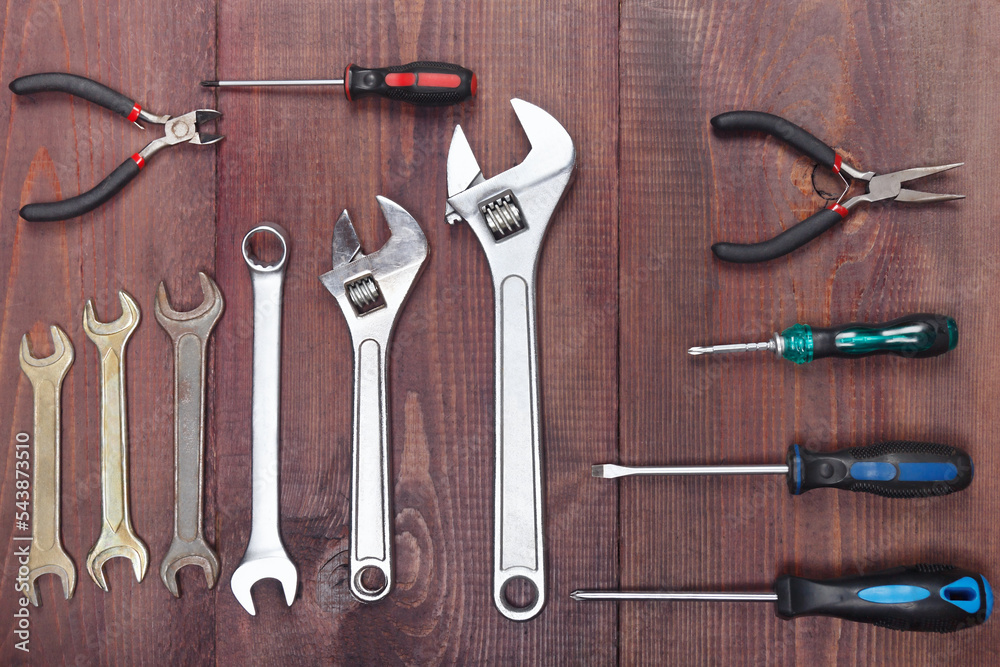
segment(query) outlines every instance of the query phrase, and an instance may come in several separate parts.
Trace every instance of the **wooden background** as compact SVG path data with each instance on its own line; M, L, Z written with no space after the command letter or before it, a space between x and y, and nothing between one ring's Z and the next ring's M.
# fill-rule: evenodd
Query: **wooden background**
M0 592L0 661L40 664L416 664L825 664L982 664L1000 659L997 624L948 636L910 635L826 619L778 620L767 604L575 604L567 594L578 587L761 589L783 571L823 577L912 562L951 561L996 577L998 363L991 350L1000 321L993 294L1000 269L995 207L1000 86L993 61L1000 6L971 2L829 0L411 1L32 0L7 3L1 18L0 80L51 69L87 75L134 97L155 114L218 107L226 140L217 148L180 147L160 153L127 191L94 213L65 223L30 225L17 218L19 206L86 190L152 137L94 105L57 94L1 100L0 245L0 428L10 444L0 453ZM485 260L469 229L444 225L445 158L453 127L460 122L488 176L512 165L529 149L506 100L518 95L559 118L578 145L578 175L551 229L539 273L550 602L538 619L517 625L496 613L490 596L493 432L492 293ZM421 222L432 247L431 260L398 325L391 371L398 588L384 603L368 607L351 601L346 580L352 355L346 323L317 277L329 268L333 221L346 206L369 250L386 240L375 194L400 202ZM302 582L294 605L286 609L275 581L256 586L253 619L237 604L228 584L249 534L252 297L238 243L261 220L277 220L292 233L285 297L281 467L282 533ZM885 438L936 439L968 448L978 477L970 490L948 498L903 502L827 491L791 498L777 479L597 481L588 475L592 463L777 462L792 441L820 449L862 444ZM31 612L31 654L15 650L14 442L17 432L31 432L32 389L17 365L19 339L29 330L38 355L50 352L49 323L65 327L78 353L63 390L63 542L78 566L77 594L64 602L54 576L39 581L43 607ZM157 575L173 529L171 344L151 314L156 284L165 279L175 307L199 303L198 269L213 273L228 301L210 355L205 524L224 566L218 586L209 592L197 567L181 571L182 598L172 599ZM713 135L708 120L737 107L780 113L828 141L857 166L882 171L965 160L966 166L928 183L927 189L968 194L964 202L920 207L892 204L867 207L807 248L765 266L723 265L708 250L713 241L764 239L818 208L809 161L769 139ZM101 318L115 319L122 287L137 298L144 315L128 351L133 523L152 551L148 574L138 585L124 559L106 565L110 593L102 593L80 567L97 536L100 514L97 356L80 328L83 303L94 297ZM692 344L755 339L792 323L884 319L921 309L954 315L963 336L956 353L923 362L884 358L793 367L765 356L692 360L683 351ZM478 72L481 92L474 104L424 111L376 100L348 104L336 90L207 91L200 79L335 76L350 62L378 65L419 59L458 61Z

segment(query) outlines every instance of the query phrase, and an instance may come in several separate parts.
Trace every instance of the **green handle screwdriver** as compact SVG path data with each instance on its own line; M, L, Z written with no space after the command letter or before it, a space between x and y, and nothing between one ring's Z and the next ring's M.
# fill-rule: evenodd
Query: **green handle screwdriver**
M824 357L855 358L884 354L889 354L909 358L923 358L941 355L955 348L958 341L958 329L954 319L943 315L922 313L905 316L880 324L851 323L835 327L817 328L804 324L795 324L765 342L721 345L688 348L688 353L694 356L717 353L768 350L783 358L798 364L805 364Z

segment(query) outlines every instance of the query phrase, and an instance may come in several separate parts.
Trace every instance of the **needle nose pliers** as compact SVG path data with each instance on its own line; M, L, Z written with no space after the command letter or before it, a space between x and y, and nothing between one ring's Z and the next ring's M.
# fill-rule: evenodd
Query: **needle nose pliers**
M176 117L152 114L124 95L88 78L66 73L40 73L17 78L8 85L16 95L29 95L42 92L65 92L109 109L131 121L140 129L144 129L138 120L166 126L164 136L156 139L126 160L94 188L77 196L55 202L27 204L20 211L21 217L30 222L65 220L85 214L106 202L137 176L149 158L164 147L184 143L199 145L211 145L224 138L219 135L201 132L200 125L221 118L221 112L208 109L199 109Z
M879 175L872 171L862 172L849 164L830 147L802 128L778 116L767 113L751 111L731 111L711 118L711 125L721 131L739 130L763 132L783 141L812 159L834 171L844 181L845 189L837 201L767 241L749 244L717 243L711 247L717 258L730 262L745 263L763 262L776 259L804 245L846 217L856 205L862 202L893 200L914 203L927 203L962 199L964 195L927 193L901 187L903 183L958 167L964 163L908 169ZM850 189L852 181L863 181L866 185L866 192L841 202Z

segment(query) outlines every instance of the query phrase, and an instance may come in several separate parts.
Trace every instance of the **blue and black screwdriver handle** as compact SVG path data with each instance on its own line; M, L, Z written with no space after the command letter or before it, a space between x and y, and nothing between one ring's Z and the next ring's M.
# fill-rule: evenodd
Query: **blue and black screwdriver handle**
M52 92L66 93L81 98L110 110L132 122L141 129L145 129L137 121L165 125L165 136L153 140L142 149L127 159L95 187L79 195L55 202L28 204L20 210L21 217L30 222L38 222L64 220L82 215L104 204L135 178L154 154L165 147L185 143L197 145L210 145L222 140L223 136L201 132L201 125L222 117L220 112L209 109L199 109L180 116L156 115L144 110L141 105L130 98L102 84L82 76L65 73L54 72L36 74L20 77L10 82L9 87L14 94L21 96Z
M688 353L694 356L707 354L752 351L769 351L780 357L798 364L805 364L824 357L855 358L886 354L909 358L924 358L938 356L955 348L958 342L958 329L954 319L943 314L919 313L897 318L886 323L850 323L834 327L822 328L798 323L775 335L771 340L763 342L690 347Z
M799 126L778 116L762 112L741 110L720 114L711 119L712 127L723 132L738 131L761 132L775 137L837 174L844 181L844 190L839 200L766 241L746 244L730 243L717 243L712 246L713 253L721 260L739 263L754 263L772 260L787 254L809 242L848 216L852 209L859 203L892 200L911 203L928 203L962 199L963 195L929 193L902 188L903 183L958 167L961 163L930 167L912 168L886 174L877 174L872 171L862 172L849 164L832 148ZM842 202L849 191L852 182L863 182L866 186L866 192Z
M994 603L993 593L987 580L982 574L948 565L918 564L871 573L821 580L783 574L777 578L771 593L757 593L577 590L570 594L574 600L647 600L766 601L775 602L778 616L787 619L805 616L826 616L875 625L894 630L948 633L983 624L991 615Z
M947 495L967 488L975 475L971 456L961 449L937 443L902 441L887 441L871 445L830 452L816 452L794 444L787 449L785 464L763 465L649 466L629 466L606 464L592 466L592 476L602 478L633 476L681 475L784 475L790 494L798 495L814 489L829 488L866 493L893 498L917 498Z

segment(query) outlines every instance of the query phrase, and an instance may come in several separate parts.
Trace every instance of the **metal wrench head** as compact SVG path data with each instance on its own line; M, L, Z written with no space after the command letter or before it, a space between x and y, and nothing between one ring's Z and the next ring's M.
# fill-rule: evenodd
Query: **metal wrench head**
M282 548L280 553L272 551L260 554L252 553L249 548L242 561L231 577L231 588L236 598L250 615L255 615L255 609L251 592L253 585L264 579L276 579L281 584L288 607L292 605L297 588L297 569Z
M122 315L114 321L106 323L97 320L94 311L93 300L88 300L85 305L83 323L83 328L88 337L92 340L101 352L114 347L123 347L140 322L140 311L134 299L124 291L119 291L119 297L122 310Z
M176 597L181 597L177 581L177 574L180 569L189 565L200 566L204 572L208 589L212 589L217 582L221 567L217 554L205 541L201 536L191 541L181 540L176 534L161 564L160 572L161 578L168 590Z
M389 240L379 250L367 255L363 253L354 228L346 209L335 224L333 240L333 269L319 277L321 282L338 300L353 332L380 330L388 334L404 302L423 267L429 252L427 240L418 223L404 208L380 195L377 199L391 232Z
M43 358L38 358L33 355L29 338L26 333L22 338L20 349L20 364L26 375L33 381L37 377L52 381L58 381L62 379L74 361L74 352L72 344L68 336L59 326L50 325L50 333L53 341L54 351L51 355Z
M553 117L541 108L519 99L512 99L511 104L531 145L531 150L521 163L494 177L480 182L474 172L478 167L467 141L463 132L456 130L449 153L448 187L465 181L472 184L458 193L449 192L448 203L457 215L470 223L492 263L494 254L510 253L522 257L527 254L534 261L549 222L570 183L576 160L575 147L566 129Z
M159 283L153 311L158 321L174 340L187 333L193 334L206 338L215 326L224 309L224 299L216 283L202 271L198 273L204 297L203 302L193 310L179 313L170 306L164 282Z
M117 532L113 532L105 525L97 542L88 555L86 564L87 569L95 583L105 592L109 591L103 572L103 566L109 560L120 557L130 560L137 581L141 583L147 569L149 556L147 547L132 530L130 525L123 524Z
M49 524L45 535L41 534L41 518L37 507L30 550L28 558L27 596L35 607L40 606L40 598L35 581L42 575L55 573L61 580L65 599L70 599L75 591L76 579L75 564L63 548L59 533L60 498L58 472L60 463L55 459L56 487L47 489L34 488L36 503L43 496L52 500L56 506L50 508L54 523ZM50 329L54 347L54 353L44 358L36 358L32 353L28 334L23 335L20 348L20 360L21 368L34 387L42 382L51 386L50 391L59 392L63 380L74 360L74 351L70 339L60 327L52 325ZM57 460L59 453L59 433L58 394L54 403L49 405L56 410L54 425L56 432L43 434L36 422L34 437L36 452L42 438L50 439L49 445L56 448L53 453ZM36 477L36 484L45 484L45 480L39 481ZM35 460L35 466L41 465L41 461ZM47 401L53 400L50 393Z

